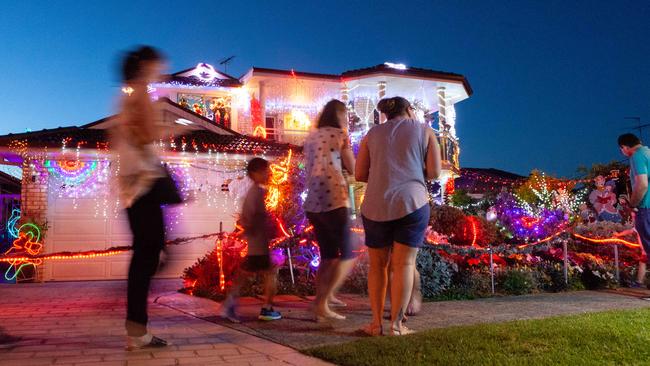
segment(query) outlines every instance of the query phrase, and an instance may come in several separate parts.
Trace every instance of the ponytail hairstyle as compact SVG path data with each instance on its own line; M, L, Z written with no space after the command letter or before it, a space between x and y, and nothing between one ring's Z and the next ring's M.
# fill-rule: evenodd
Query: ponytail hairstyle
M409 101L402 97L397 96L390 98L385 98L380 100L376 108L381 112L385 114L388 120L407 114L407 111L412 108L412 107Z
M316 126L317 128L328 127L332 127L341 129L345 127L342 123L347 123L347 121L338 121L338 112L347 110L346 106L341 100L333 99L326 103L317 119Z
M157 61L162 61L165 57L157 50L150 46L141 46L135 50L128 52L123 58L121 70L122 81L125 83L129 82L139 77L144 62Z

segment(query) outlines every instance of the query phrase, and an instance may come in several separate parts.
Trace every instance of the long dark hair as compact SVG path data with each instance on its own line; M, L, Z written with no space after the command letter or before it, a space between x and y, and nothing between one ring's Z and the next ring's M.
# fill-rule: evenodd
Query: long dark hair
M156 49L150 46L141 46L136 49L127 53L123 58L121 70L122 81L126 83L135 79L138 77L142 69L143 62L152 61L161 61L165 59L162 53Z
M341 100L333 99L326 103L317 119L316 127L319 128L325 127L344 128L341 124L347 121L338 121L338 112L342 110L347 110L346 106Z
M412 108L409 101L402 97L397 96L390 98L385 98L380 100L377 106L377 108L380 112L384 113L389 120L396 117L403 115L407 113L408 109Z

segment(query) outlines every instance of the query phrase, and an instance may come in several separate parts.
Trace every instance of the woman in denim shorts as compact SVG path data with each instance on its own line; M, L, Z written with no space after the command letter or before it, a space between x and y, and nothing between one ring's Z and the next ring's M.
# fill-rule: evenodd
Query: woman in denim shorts
M372 335L388 334L399 335L413 333L401 324L412 293L417 249L423 242L430 215L429 201L426 180L437 179L441 170L441 158L437 139L432 129L422 122L416 120L410 103L402 97L384 98L378 104L378 108L387 121L371 129L361 143L357 158L355 174L356 180L368 183L361 209L370 261L368 284L372 313L372 323L363 330ZM382 319L388 282L388 266L389 262L393 273L391 281L391 323L389 332L383 332Z

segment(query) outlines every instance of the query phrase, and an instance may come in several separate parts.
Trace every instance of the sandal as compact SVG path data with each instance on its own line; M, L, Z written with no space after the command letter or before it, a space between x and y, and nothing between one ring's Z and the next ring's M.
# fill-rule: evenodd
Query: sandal
M414 334L417 332L413 330L408 328L403 325L401 327L401 331L400 329L392 328L390 334L393 336L400 336Z

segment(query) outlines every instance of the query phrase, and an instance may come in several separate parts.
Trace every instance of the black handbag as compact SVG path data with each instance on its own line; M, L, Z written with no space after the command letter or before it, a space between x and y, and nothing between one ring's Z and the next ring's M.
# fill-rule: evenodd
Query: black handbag
M162 205L175 204L183 203L183 199L180 194L177 186L166 167L164 167L164 176L156 179L148 195L151 200Z

